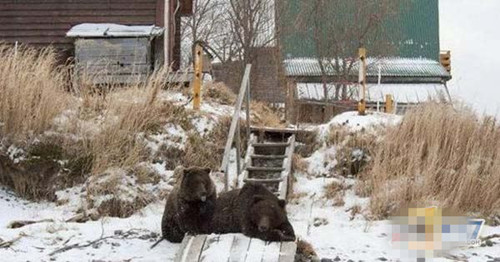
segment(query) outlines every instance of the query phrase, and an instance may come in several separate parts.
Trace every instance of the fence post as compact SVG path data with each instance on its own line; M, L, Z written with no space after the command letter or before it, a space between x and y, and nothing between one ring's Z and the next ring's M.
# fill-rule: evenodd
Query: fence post
M387 94L386 96L386 100L385 111L387 113L393 113L393 98L391 94Z

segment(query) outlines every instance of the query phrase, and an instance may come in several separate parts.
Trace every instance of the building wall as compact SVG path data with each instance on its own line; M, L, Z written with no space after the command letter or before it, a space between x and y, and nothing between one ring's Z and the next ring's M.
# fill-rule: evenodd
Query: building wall
M252 66L250 82L251 90L251 98L257 100L272 103L284 103L286 94L285 89L280 85L281 65L278 48L268 47L257 49L255 58L252 62ZM215 80L223 82L236 94L238 94L243 74L244 65L239 61L218 64L213 67Z
M15 0L3 0L0 6L0 40L9 43L13 43L17 41L21 43L43 46L51 44L58 48L68 50L72 49L72 39L65 37L66 32L73 26L82 23L110 23L142 25L149 25L154 24L163 26L163 16L161 8L163 0L48 0L44 1L26 0L21 1Z

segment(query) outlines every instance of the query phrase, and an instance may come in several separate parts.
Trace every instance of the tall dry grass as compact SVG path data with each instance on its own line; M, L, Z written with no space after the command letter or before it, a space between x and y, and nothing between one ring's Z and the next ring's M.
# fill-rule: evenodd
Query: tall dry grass
M365 181L371 197L371 209L373 214L378 217L385 217L395 208L411 205L438 205L468 212L480 212L484 214L490 214L500 210L500 127L494 118L488 117L478 117L469 109L462 107L455 108L449 105L431 103L420 107L408 113L403 119L401 124L390 129L376 151L371 172L365 173Z
M51 48L40 50L24 46L20 46L17 51L11 46L0 44L0 130L2 136L9 136L17 138L21 138L29 134L39 134L51 127L54 117L59 114L71 104L71 96L65 91L68 81L68 72L67 68L56 66L56 55Z

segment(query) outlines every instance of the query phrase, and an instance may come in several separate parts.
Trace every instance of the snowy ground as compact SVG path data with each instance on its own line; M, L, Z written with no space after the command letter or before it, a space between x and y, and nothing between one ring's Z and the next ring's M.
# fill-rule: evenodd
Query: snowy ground
M75 215L74 203L78 201L81 186L60 193L70 199L68 203L58 206L53 203L34 203L20 199L7 189L0 187L0 241L8 241L20 237L11 247L0 249L0 261L172 261L180 245L163 241L154 250L149 248L159 237L164 202L160 201L149 205L129 218L104 218L83 223L64 222ZM324 261L398 261L398 255L392 250L388 221L368 221L362 213L352 216L350 210L354 206L366 207L370 199L357 197L352 188L346 190L344 197L344 206L334 207L331 200L324 198L324 186L335 180L351 186L355 183L354 179L335 176L326 177L318 175L330 168L334 158L336 149L323 147L306 160L309 164L308 174L296 173L297 180L294 184L294 193L300 197L290 201L288 208L289 216L298 237L311 243ZM398 121L397 117L380 114L376 114L364 117L357 116L353 113L345 113L334 119L328 124L319 127L321 132L327 132L329 126L336 124L347 125L355 130L366 128L372 124L390 124ZM465 248L453 251L454 259L441 259L435 261L498 261L493 258L500 258L500 239L496 238L492 242L498 242L489 247ZM7 227L14 220L41 220L50 219L50 221L29 225L14 230ZM500 228L485 227L482 235L500 234ZM207 107L207 111L221 113L219 108ZM172 172L158 168L166 176L170 176ZM216 178L218 189L222 187L221 178ZM80 245L65 251L61 248ZM104 237L104 241L90 242ZM209 124L201 122L202 127Z

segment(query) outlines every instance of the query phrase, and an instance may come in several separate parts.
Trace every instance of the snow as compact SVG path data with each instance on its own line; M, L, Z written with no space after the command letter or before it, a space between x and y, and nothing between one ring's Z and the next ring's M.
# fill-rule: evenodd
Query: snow
M86 195L87 183L55 192L58 200L54 203L44 202L33 202L21 199L8 189L0 186L0 242L22 237L9 248L1 249L2 255L10 261L172 261L181 245L162 241L154 250L149 247L160 237L160 229L165 200L160 200L160 194L171 191L173 172L160 163L140 163L155 171L161 178L157 184L138 184L137 179L121 169L108 169L109 176L95 178L92 182L98 185L104 184L110 179L119 179L121 183L116 192L95 197ZM296 180L293 185L295 197L290 200L287 206L288 215L298 238L310 242L320 258L342 261L375 261L380 258L398 262L399 253L391 247L390 221L371 221L368 210L370 199L357 196L354 191L355 178L346 178L335 173L336 155L342 145L330 146L324 143L313 154L303 160L308 163L306 172L296 171ZM234 108L210 102L205 102L200 113L195 113L190 120L194 130L184 130L180 125L166 124L159 134L146 137L147 144L154 153L162 144L182 148L190 132L196 132L203 136L212 129L220 117L231 115ZM140 192L149 192L156 200L127 218L114 218L106 217L81 223L66 221L82 211L88 198L93 199L95 205L114 197L133 202ZM357 112L346 112L335 117L326 124L312 127L318 131L323 142L333 127L346 127L350 132L373 131L375 126L397 125L401 120L401 116L379 113L372 113L360 117ZM496 244L491 247L465 247L454 250L450 253L457 257L464 257L469 261L486 261L490 258L500 257L500 250ZM217 245L212 245L205 255L206 261L218 261L226 252L231 234L217 238ZM343 184L346 189L342 196L344 205L334 207L334 201L325 197L325 186L333 182ZM169 95L163 92L159 97L190 108L187 96L172 91ZM232 150L229 161L229 180L232 187L236 180L236 152ZM50 220L13 229L7 227L14 220L43 220ZM102 237L106 239L87 246L75 248L51 255L55 250L77 244L84 245ZM11 159L20 159L25 153L19 148L12 146L7 150ZM213 172L212 177L220 193L224 187L224 178ZM481 235L500 234L500 227L485 226ZM58 120L63 125L68 122L72 112L65 112ZM354 151L353 157L362 157L362 152ZM361 212L354 214L350 211L359 206ZM453 259L440 258L433 261L453 261ZM249 254L251 259L257 258L258 254ZM259 245L264 243L254 242Z
M145 37L161 35L164 29L153 25L145 26L130 26L117 24L105 23L83 23L72 27L66 34L67 37L133 37Z

